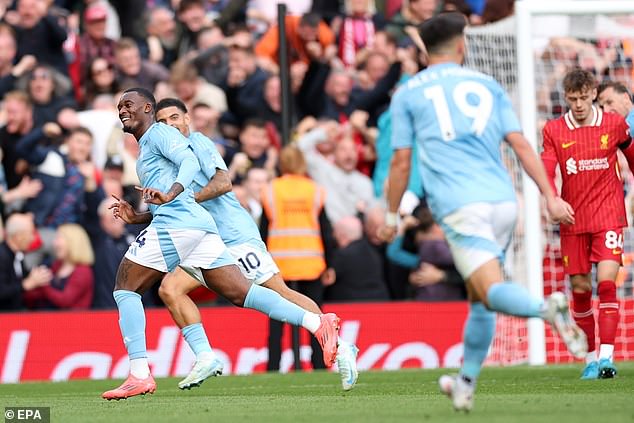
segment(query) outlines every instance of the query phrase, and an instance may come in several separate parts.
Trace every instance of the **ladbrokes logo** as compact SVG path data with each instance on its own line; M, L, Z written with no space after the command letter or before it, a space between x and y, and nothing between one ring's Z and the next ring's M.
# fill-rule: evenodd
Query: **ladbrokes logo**
M572 174L576 174L583 171L589 171L604 170L609 168L609 163L607 158L602 158L588 159L576 161L575 159L571 157L566 162L566 172L568 175Z

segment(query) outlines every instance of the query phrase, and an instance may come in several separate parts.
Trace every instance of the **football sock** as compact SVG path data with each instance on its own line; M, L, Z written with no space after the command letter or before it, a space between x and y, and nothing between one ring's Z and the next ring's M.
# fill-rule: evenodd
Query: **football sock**
M607 359L611 361L613 360L613 357L614 345L606 344L601 344L600 347L599 358L602 359Z
M119 311L119 324L124 343L127 350L130 361L130 371L132 375L138 378L146 378L149 374L149 369L147 361L147 357L145 333L145 323L146 325L144 310L140 295L136 292L125 290L117 290L112 293L115 300Z
M490 309L496 311L511 315L522 317L540 317L540 313L543 302L541 299L533 298L525 288L512 282L500 282L490 286L487 295L488 304Z
M585 363L588 364L592 362L597 361L597 354L596 350L592 350L587 353L585 359Z
M599 333L601 348L605 345L614 345L619 319L619 303L617 298L616 285L614 281L606 280L599 282L597 289L599 300L599 315L598 319ZM600 351L599 358L606 358Z
M203 327L201 323L195 323L185 327L181 329L182 334L188 344L194 353L197 358L200 353L204 352L211 353L212 349L209 342Z
M147 358L139 358L135 359L130 359L130 374L137 378L142 379L147 378L150 374L150 372Z
M319 318L316 314L308 312L305 310L283 298L276 292L270 289L264 288L256 284L252 284L246 296L243 307L257 310L266 314L271 318L278 321L285 322L298 326L303 326L310 330L310 328L304 326L304 315L311 314Z
M460 374L467 382L471 383L475 382L480 373L482 364L486 358L492 340L495 332L495 313L486 309L486 307L480 302L470 304L470 310L465 324L463 336L464 348L463 364L461 369Z
M595 342L595 323L592 305L592 291L582 292L573 292L572 295L573 299L572 310L572 315L575 321L585 334L587 339L588 349L589 352L593 352L596 348Z

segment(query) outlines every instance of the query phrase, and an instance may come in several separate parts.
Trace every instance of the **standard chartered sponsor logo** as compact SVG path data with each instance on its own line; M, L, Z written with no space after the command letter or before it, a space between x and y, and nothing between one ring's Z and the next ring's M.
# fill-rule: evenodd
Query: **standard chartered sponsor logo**
M578 172L577 168L577 164L575 160L571 156L566 162L566 171L568 175L573 174L577 174Z
M608 158L594 158L596 159L580 160L578 161L578 165L579 171L598 170L603 170L609 168Z
M609 168L608 158L600 158L579 160L577 161L571 157L566 162L566 172L568 175L573 174L577 174L578 172L585 171L604 170Z

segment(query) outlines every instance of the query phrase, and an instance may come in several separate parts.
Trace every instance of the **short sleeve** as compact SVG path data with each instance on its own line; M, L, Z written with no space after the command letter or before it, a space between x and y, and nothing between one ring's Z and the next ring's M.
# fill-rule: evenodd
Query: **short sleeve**
M522 130L519 120L513 108L513 106L508 95L500 85L496 83L498 92L497 98L498 100L498 112L500 119L501 127L504 135L515 132L521 132Z
M412 148L415 139L414 120L408 108L406 100L407 96L406 85L398 89L392 100L390 107L390 114L392 122L392 126L391 145L393 149L401 149Z

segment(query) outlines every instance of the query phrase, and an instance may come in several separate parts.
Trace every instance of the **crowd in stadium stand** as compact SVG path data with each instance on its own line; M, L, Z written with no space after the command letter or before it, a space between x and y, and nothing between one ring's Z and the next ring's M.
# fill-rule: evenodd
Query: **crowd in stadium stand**
M147 209L134 187L139 184L135 168L138 147L135 139L122 131L116 107L121 91L135 86L150 89L158 99L178 96L188 107L193 128L212 139L226 161L237 197L258 223L263 215L261 196L264 187L279 174L278 157L283 143L276 0L0 0L0 202L4 240L0 247L0 310L115 308L112 292L118 262L141 229L114 219L108 207L115 197L127 199L139 212ZM461 10L473 25L498 21L513 13L513 0L291 0L285 21L292 97L292 140L305 156L308 176L327 191L324 211L335 235L323 235L328 264L320 283L324 301L375 301L413 299L425 301L464 300L464 288L440 229L421 200L423 186L415 173L402 206L403 232L392 245L384 245L375 235L384 218L384 189L391 155L389 101L394 89L425 66L425 54L421 50L415 26L441 10ZM633 45L591 44L576 45L562 38L549 51L564 65L563 59L593 68L598 76L620 78L631 87ZM549 81L540 81L539 104L554 117L560 113L554 103L562 73L556 62ZM222 303L219 299L200 291L192 296L200 303ZM156 289L143 296L147 306L161 306Z

